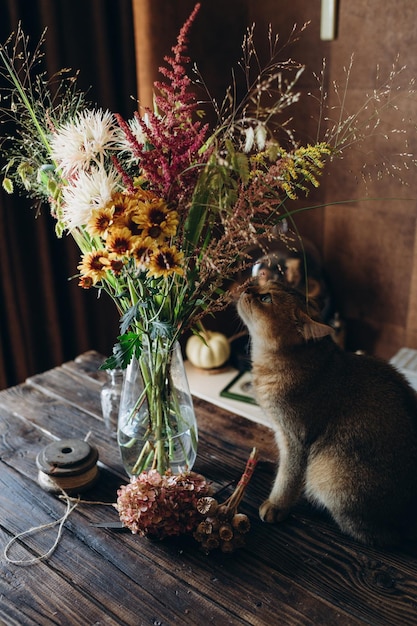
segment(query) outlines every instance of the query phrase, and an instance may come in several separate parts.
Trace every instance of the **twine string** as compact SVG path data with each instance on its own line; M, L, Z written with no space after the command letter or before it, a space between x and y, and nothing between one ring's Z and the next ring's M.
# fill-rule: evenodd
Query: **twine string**
M63 532L65 522L74 509L78 506L81 500L70 498L64 491L61 497L66 501L66 511L60 518L49 523L33 527L16 535L10 539L4 548L4 557L7 562L15 565L26 566L41 562L50 556L54 551L58 545ZM58 530L57 535L53 544L45 553L30 559L14 559L9 556L10 549L16 541L24 537L58 526Z
M62 492L58 497L66 503L66 511L60 518L52 522L40 525L27 530L20 533L11 538L4 548L3 554L6 561L15 565L26 566L41 562L49 557L57 547L60 541L64 529L64 525L66 521L79 504L107 506L114 506L114 503L97 501L81 500L78 496L77 498L69 496L63 489ZM14 559L9 556L10 549L15 542L23 537L35 534L37 532L41 532L58 525L58 530L57 535L53 544L48 551L36 557L29 559Z
M79 498L70 497L65 489L69 490L73 487L79 487L89 483L91 476L91 472L96 472L98 468L95 467L81 475L69 478L52 477L40 471L38 475L38 481L41 487L45 489L54 491L61 494L58 497L66 503L66 509L64 514L59 518L51 522L34 527L19 533L11 538L4 547L3 554L5 560L9 563L21 566L26 566L38 563L46 559L52 554L59 544L64 528L65 522L80 503L86 504L113 505L113 503L87 501ZM12 546L20 539L43 531L58 526L58 531L54 542L50 548L44 553L33 558L25 559L13 559L9 555ZM85 437L84 441L88 440L91 434L90 430Z

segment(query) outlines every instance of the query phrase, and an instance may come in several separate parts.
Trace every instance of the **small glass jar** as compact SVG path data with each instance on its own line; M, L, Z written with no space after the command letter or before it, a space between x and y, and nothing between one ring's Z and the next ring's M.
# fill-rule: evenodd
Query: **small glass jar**
M118 416L123 378L123 370L117 369L106 370L108 379L101 389L100 395L103 419L106 430L111 434L112 438L117 438Z

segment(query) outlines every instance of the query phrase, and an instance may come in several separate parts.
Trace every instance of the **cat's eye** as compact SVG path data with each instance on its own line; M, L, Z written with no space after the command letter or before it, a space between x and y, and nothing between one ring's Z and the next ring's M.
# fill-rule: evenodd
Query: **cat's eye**
M272 303L272 298L270 293L265 293L267 294L261 294L260 297L260 301L264 303Z

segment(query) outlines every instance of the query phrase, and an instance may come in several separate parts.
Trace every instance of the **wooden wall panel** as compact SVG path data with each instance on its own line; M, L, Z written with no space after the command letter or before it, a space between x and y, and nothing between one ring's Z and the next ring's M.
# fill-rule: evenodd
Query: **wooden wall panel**
M381 355L388 356L392 348L392 342L387 339L386 327L395 332L398 341L402 339L401 330L406 327L409 307L409 295L412 283L412 272L416 221L414 216L403 216L401 220L389 207L364 205L360 203L356 206L349 206L348 210L330 208L326 210L324 260L337 302L343 309L343 314L348 322L348 330L356 334L349 338L349 349L365 349L376 348Z
M384 110L381 123L372 136L347 152L343 160L337 160L324 175L319 192L301 204L306 206L322 203L327 208L297 216L297 224L303 234L314 241L321 252L325 268L339 308L347 323L348 348L361 349L389 359L402 345L417 348L417 245L416 230L417 208L417 171L414 164L409 170L403 167L405 153L417 154L416 110L417 98L410 83L417 74L417 5L414 0L401 0L381 5L380 0L354 0L339 2L338 35L335 41L323 42L319 39L320 2L309 3L299 0L279 5L271 0L262 3L250 2L252 19L261 27L271 20L274 29L287 34L292 24L310 22L308 29L292 49L294 58L301 60L307 65L305 74L300 82L302 97L294 122L302 138L314 137L317 121L317 112L308 96L315 84L311 79L312 73L320 71L321 59L326 58L326 87L335 120L338 115L338 99L332 87L334 80L342 87L345 80L344 68L348 67L353 53L353 66L346 93L340 92L346 107L345 114L358 112L366 98L390 75L397 60L397 68L405 66L389 94L382 98L378 106ZM364 121L373 116L374 112L370 106L361 116ZM344 200L355 200L345 205L334 204ZM388 107L388 98L397 100Z
M349 348L361 348L387 358L391 356L402 346L416 347L416 260L417 248L416 239L417 195L415 166L408 170L404 166L403 152L417 154L416 115L416 96L407 86L417 72L415 52L417 39L417 6L413 0L401 0L394 4L384 3L384 11L377 0L355 1L340 4L339 25L339 39L332 44L329 67L332 78L339 81L340 69L353 51L354 63L347 95L347 105L353 113L367 94L371 93L391 71L398 55L397 67L405 66L394 83L392 91L378 106L384 106L391 97L395 106L389 107L383 112L382 121L373 138L356 147L343 162L338 163L330 180L326 180L325 197L327 202L341 194L359 199L358 204L339 213L332 208L326 209L323 255L332 277L332 282L348 325ZM362 162L367 164L368 183L366 187L352 173L360 171ZM374 202L365 198L379 198Z
M188 45L189 56L204 78L212 96L217 99L222 98L231 78L232 67L236 65L240 57L242 39L248 22L246 0L202 0L198 17L194 23ZM138 90L140 105L152 107L153 93L153 81L162 79L157 69L164 63L164 56L171 53L171 48L175 43L178 32L196 4L196 0L183 0L176 2L169 0L132 0L136 49Z
M414 235L414 251L412 263L408 270L410 277L410 283L409 302L405 332L405 344L417 348L417 223L416 225Z

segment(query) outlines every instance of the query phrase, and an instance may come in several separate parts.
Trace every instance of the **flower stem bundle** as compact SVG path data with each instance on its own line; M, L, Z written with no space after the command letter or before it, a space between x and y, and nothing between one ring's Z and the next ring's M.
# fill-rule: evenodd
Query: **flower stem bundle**
M200 543L203 550L208 553L215 549L219 549L223 552L230 553L241 547L245 544L245 536L250 528L250 520L246 514L237 511L246 488L251 478L256 466L258 454L254 447L248 460L243 474L233 494L225 501L221 503L211 496L202 496L197 503L197 508L203 517L194 532L194 538Z

